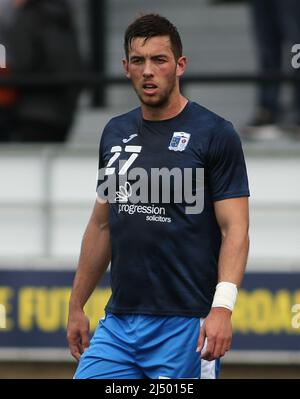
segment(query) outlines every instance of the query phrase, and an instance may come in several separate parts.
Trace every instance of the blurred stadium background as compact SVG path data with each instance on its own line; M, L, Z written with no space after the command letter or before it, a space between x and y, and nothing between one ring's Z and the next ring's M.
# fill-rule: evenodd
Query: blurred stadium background
M89 87L83 91L73 127L67 142L62 144L1 144L0 149L0 307L6 313L5 328L0 328L0 378L71 378L76 365L68 351L65 336L68 300L82 236L95 198L98 146L102 129L109 118L137 105L137 99L130 86L122 83L123 31L139 12L157 12L168 17L178 28L182 35L185 53L189 61L187 76L202 75L202 79L185 82L184 92L187 96L231 120L239 131L253 113L255 100L255 81L228 82L217 80L220 75L237 76L243 74L255 75L257 71L247 2L214 2L206 0L189 0L182 2L170 0L108 0L104 1L72 0L71 4L76 22L83 57L93 66L94 72L110 78L110 84L98 86L99 90L92 94ZM222 378L300 378L300 319L293 305L300 303L300 141L286 135L273 140L243 141L251 188L251 246L247 272L234 315L234 337L232 351L224 358ZM93 329L102 315L109 292L108 279L104 280L86 306ZM286 108L291 85L285 84L283 98ZM204 75L216 77L205 82Z

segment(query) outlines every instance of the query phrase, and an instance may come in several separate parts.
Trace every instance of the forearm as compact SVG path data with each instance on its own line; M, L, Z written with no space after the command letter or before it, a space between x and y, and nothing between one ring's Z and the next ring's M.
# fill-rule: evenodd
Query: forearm
M70 309L82 309L95 288L98 282L104 274L110 262L110 242L108 225L100 226L95 223L90 222L85 232L82 243L78 266L74 281L70 302Z
M223 234L222 238L222 242L220 251L218 267L218 281L231 282L235 284L239 287L242 281L246 266L249 248L249 242L248 229L238 226L232 226L227 232Z
M198 341L197 352L201 352L203 348L206 336L208 344L204 354L202 354L202 358L206 360L213 360L223 356L230 348L232 336L232 331L231 316L235 301L236 289L227 287L235 287L228 283L232 283L239 287L242 281L246 265L249 245L248 229L238 225L229 227L222 228L222 241L219 258L218 281L224 282L225 286L220 286L216 291L211 310L205 321L201 329Z

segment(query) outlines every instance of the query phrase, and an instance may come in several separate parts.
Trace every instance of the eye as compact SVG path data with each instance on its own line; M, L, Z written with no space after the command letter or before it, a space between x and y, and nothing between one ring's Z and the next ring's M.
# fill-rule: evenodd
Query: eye
M142 63L143 61L143 59L141 58L132 58L131 61L131 63L137 65Z
M167 60L164 58L157 58L156 61L157 63L162 64L166 62Z

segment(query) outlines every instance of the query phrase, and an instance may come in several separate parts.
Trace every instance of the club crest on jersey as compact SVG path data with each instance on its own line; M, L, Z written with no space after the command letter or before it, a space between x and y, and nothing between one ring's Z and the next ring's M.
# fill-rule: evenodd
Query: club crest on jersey
M188 143L190 138L190 134L185 132L174 132L169 146L168 148L169 150L178 151L184 151Z

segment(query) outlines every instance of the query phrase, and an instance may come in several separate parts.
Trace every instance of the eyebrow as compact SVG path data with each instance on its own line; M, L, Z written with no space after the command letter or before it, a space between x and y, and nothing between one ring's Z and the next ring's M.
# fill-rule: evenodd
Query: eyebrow
M162 58L166 58L170 57L166 54L157 54L159 55L154 55L150 57L152 59ZM131 57L130 55L130 60L137 59L145 59L145 57L143 56L136 55L132 55Z

